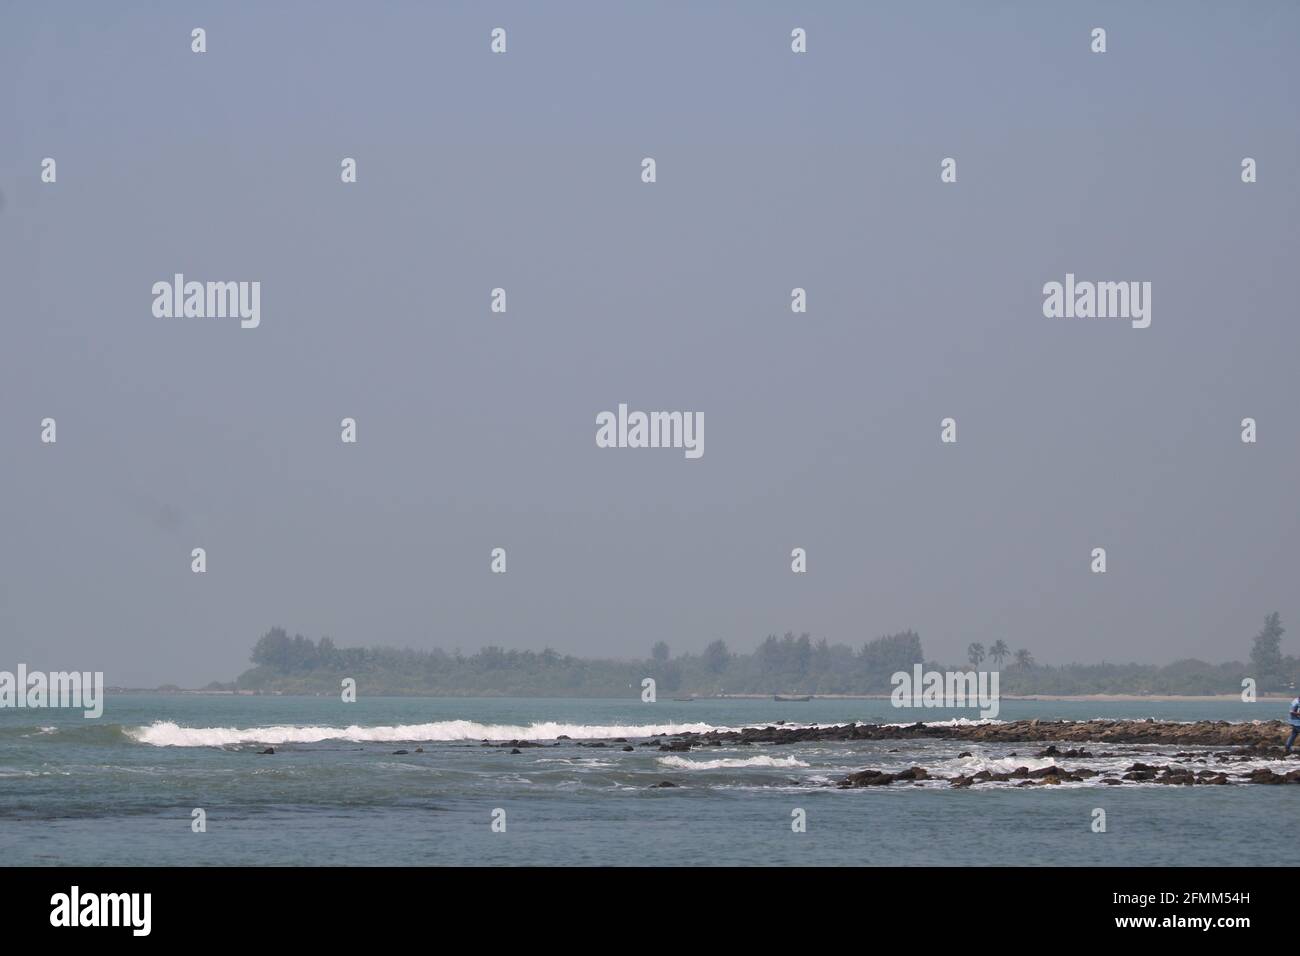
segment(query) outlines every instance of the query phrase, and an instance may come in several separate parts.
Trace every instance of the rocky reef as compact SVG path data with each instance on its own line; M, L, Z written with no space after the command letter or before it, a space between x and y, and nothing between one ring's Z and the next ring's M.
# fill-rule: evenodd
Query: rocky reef
M842 789L888 786L895 784L919 786L947 783L952 788L966 788L985 783L1012 783L1020 787L1049 786L1099 779L1099 784L1151 783L1183 786L1245 784L1300 784L1300 767L1280 773L1257 764L1287 757L1281 745L1289 729L1282 721L1238 723L1223 721L1181 722L1140 720L1041 721L1037 719L1002 723L879 725L786 726L781 724L739 730L679 734L659 742L659 750L681 752L705 746L783 745L824 742L929 739L969 741L1005 761L1014 760L1016 753L1000 754L1000 745L1029 742L1048 744L1033 755L1036 762L1050 758L1052 765L1033 768L1022 766L1002 771L985 769L946 777L918 765L893 773L878 769L865 769L850 774L834 785ZM1118 770L1114 762L1141 751L1097 752L1078 746L1061 749L1056 743L1124 746L1152 745L1232 748L1227 750L1151 751L1154 764L1138 761ZM1088 766L1086 760L1108 759L1110 763L1102 768Z
M956 739L987 743L1047 742L1137 744L1167 744L1213 746L1275 746L1286 739L1289 727L1281 721L1244 722L1212 721L1184 722L1137 720L1042 721L1037 719L995 723L945 724L854 724L797 727L778 724L762 728L675 734L675 739L694 746L713 743L777 745L827 741L933 739Z

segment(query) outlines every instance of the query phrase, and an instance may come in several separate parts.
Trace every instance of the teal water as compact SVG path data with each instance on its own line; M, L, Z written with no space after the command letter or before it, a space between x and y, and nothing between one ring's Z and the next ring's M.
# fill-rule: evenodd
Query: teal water
M784 746L708 747L677 755L635 745L653 732L777 723L906 722L978 717L974 711L896 710L886 701L661 700L363 699L125 695L108 697L100 720L85 720L78 711L0 709L0 860L6 864L151 865L582 865L906 865L910 864L1223 865L1287 864L1291 856L1277 823L1293 814L1300 788L1247 785L1216 787L1081 784L1031 789L998 784L955 791L941 784L842 791L827 785L864 766L896 771L917 764L947 776L981 767L1037 766L1032 743L991 748L962 741L865 741ZM1287 706L1280 702L1110 703L1003 701L1000 719L1117 718L1264 720L1280 717ZM1117 756L1081 762L1102 770L1173 760L1187 749L1144 746L1106 748ZM536 738L548 746L511 751L481 746L481 738ZM580 739L626 737L635 749L578 747ZM207 832L191 832L193 809L206 811ZM1106 812L1107 833L1093 833L1096 808ZM806 833L790 829L795 809L806 814ZM492 832L493 812L505 811L506 832Z

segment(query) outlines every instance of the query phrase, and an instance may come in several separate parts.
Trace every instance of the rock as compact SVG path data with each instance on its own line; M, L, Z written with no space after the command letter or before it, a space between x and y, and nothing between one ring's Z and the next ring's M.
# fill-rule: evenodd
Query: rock
M622 752L631 752L636 749L632 746L628 745L621 748Z
M879 770L864 770L851 774L838 783L839 788L855 788L891 784L894 779L893 775Z
M276 751L273 747L268 747L256 753L259 755L274 755Z
M675 788L679 785L668 781L662 781L651 786L652 789L659 788Z
M393 752L392 751L392 755L408 755L409 751L402 749L400 749Z
M964 751L959 754L959 758L966 758L974 756L970 751Z
M1086 750L1075 748L1062 751L1054 745L1051 745L1034 755L1039 758L1054 757L1073 758L1090 758L1094 755Z
M933 779L923 767L913 767L896 774L891 774L880 770L870 769L856 772L841 780L837 786L841 788L855 788L871 786L886 786L896 781L921 781Z
M680 733L676 739L700 744L717 740L735 745L808 743L821 741L935 739L966 740L988 744L1040 741L1060 747L1065 741L1077 748L1080 743L1135 744L1252 747L1281 756L1277 746L1286 739L1287 727L1281 720L1256 723L1231 723L1224 721L1177 722L1144 720L1047 721L1035 719L993 724L941 726L916 723L903 726L860 724L803 727L780 725L704 734ZM1073 752L1083 758L1089 753L1081 747ZM1059 755L1069 756L1070 749Z
M519 748L514 748L509 752L513 755L517 755L523 753Z
M1270 770L1266 768L1258 768L1247 775L1248 782L1254 783L1276 785L1286 783L1287 779L1284 775L1275 774Z

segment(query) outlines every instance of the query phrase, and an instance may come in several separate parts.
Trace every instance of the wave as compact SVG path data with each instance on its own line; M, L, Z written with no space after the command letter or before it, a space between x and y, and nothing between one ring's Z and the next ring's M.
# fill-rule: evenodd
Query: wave
M995 718L975 718L958 717L950 719L927 721L915 721L911 722L882 724L881 726L894 727L911 727L919 723L926 727L972 727L1003 724L1008 722L1004 720Z
M353 742L400 742L486 740L554 740L564 736L574 739L637 738L732 729L700 723L596 726L553 722L537 722L527 725L494 725L462 720L453 720L419 724L365 727L354 725L346 727L284 725L246 728L220 727L182 727L174 722L162 721L127 731L132 740L155 746L206 747L251 744L313 743L334 740Z
M60 743L78 743L102 745L122 744L126 729L122 725L92 721L88 721L84 724L79 723L60 726L47 725L43 726L26 726L0 729L0 740L28 740L34 744L40 741L48 740Z
M695 761L681 757L669 756L659 758L659 763L667 767L690 770L706 770L754 767L785 768L805 768L810 765L792 757L778 757L760 756L748 758L723 758L711 760Z
M995 773L1009 773L1021 768L1033 771L1061 765L1053 758L1016 757L994 758L982 756L974 756L939 762L936 766L942 770L968 775L984 771ZM1130 764L1134 761L1130 756L1123 761ZM1091 765L1084 761L1083 765Z

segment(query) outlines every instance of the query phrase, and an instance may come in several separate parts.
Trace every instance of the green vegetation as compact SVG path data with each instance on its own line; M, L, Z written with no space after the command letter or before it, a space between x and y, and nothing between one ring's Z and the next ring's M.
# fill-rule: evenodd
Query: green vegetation
M1005 641L969 644L967 663L952 665L925 660L919 635L911 630L869 641L857 648L800 635L768 636L751 654L733 653L721 639L711 642L701 653L673 656L667 642L656 641L647 660L586 659L563 655L549 648L536 652L487 647L472 655L390 648L337 647L328 636L316 642L275 627L259 639L252 652L253 668L243 673L229 689L338 694L342 678L353 677L368 694L399 695L616 697L640 692L642 678L655 678L659 695L772 694L888 694L891 674L922 662L927 669L962 670L985 662L1001 670L1000 692L1009 695L1145 694L1196 695L1241 693L1243 678L1254 677L1260 693L1286 691L1300 672L1300 660L1281 653L1282 627L1278 613L1272 613L1253 643L1250 665L1182 660L1163 666L1136 664L1039 665L1027 648L1012 650Z

